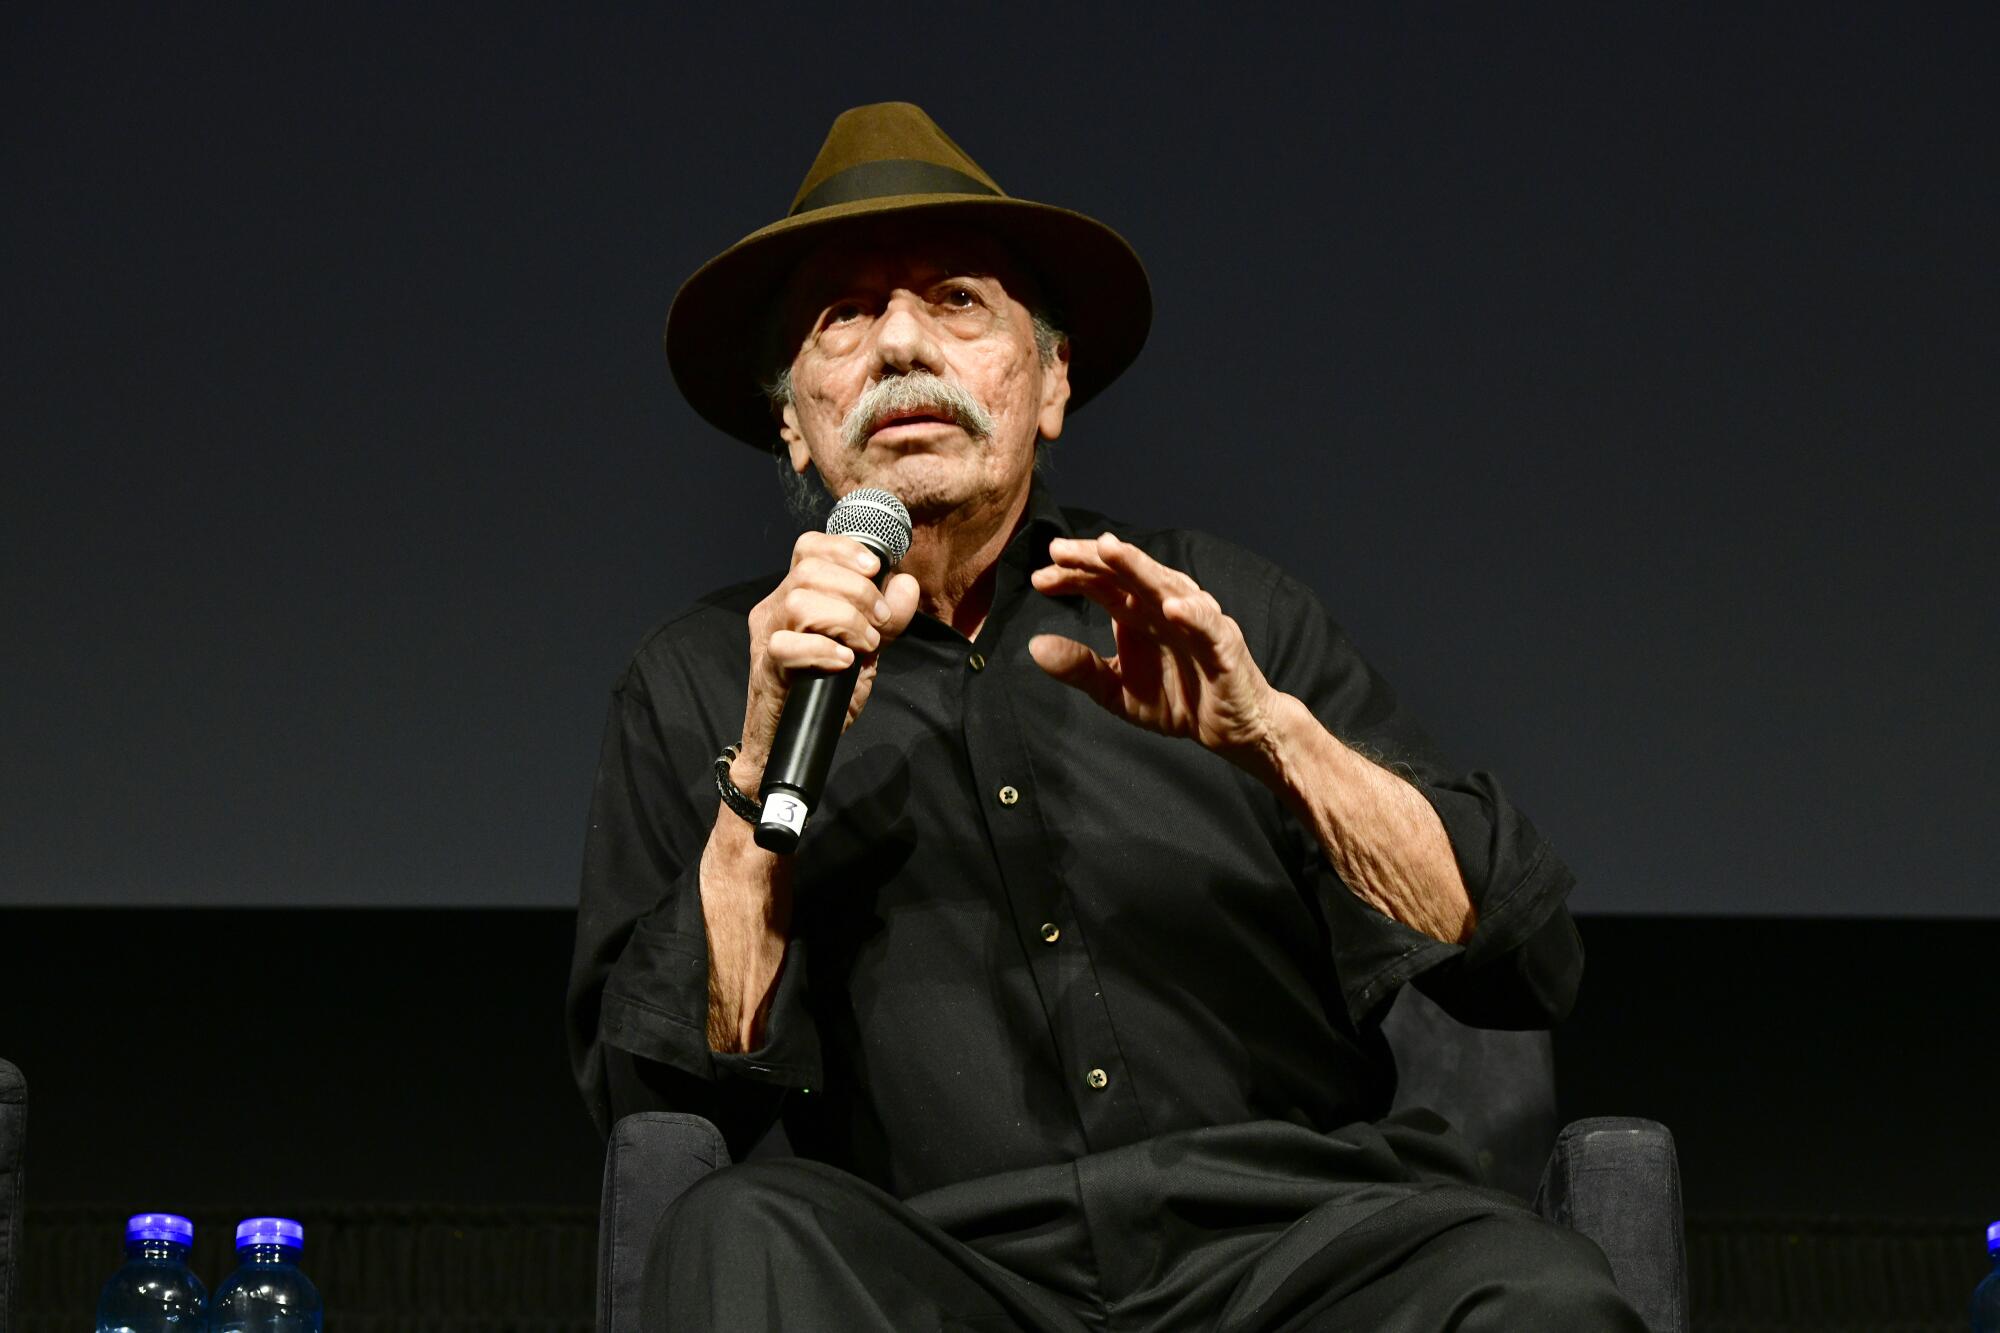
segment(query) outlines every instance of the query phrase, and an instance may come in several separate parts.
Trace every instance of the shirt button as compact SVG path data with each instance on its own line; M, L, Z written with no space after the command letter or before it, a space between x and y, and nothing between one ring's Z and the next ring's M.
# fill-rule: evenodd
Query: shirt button
M1045 944L1054 944L1060 939L1060 929L1054 922L1044 922L1040 928L1040 937Z
M967 659L969 667L975 672L982 671L986 665L986 658L981 654L975 651Z
M1019 801L1020 795L1016 788L1010 785L1004 785L998 789L997 798L1003 806L1013 806Z
M1086 1080L1088 1086L1094 1090L1102 1090L1109 1084L1108 1074L1102 1068L1093 1068L1087 1073Z

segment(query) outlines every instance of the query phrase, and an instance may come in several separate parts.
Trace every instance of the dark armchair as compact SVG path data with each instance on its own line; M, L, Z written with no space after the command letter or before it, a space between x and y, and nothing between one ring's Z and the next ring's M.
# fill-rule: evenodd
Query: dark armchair
M1477 1149L1493 1183L1532 1200L1538 1213L1591 1237L1606 1253L1618 1285L1655 1333L1688 1333L1688 1319L1680 1186L1674 1141L1665 1126L1644 1119L1590 1118L1557 1130L1551 1041L1547 1032L1492 1032L1461 1025L1417 991L1405 989L1384 1024L1400 1070L1396 1106L1430 1106L1454 1122ZM623 1118L612 1129L604 1170L599 1237L597 1333L640 1333L641 1276L656 1225L674 1199L696 1179L732 1161L719 1131L699 1116L644 1112Z

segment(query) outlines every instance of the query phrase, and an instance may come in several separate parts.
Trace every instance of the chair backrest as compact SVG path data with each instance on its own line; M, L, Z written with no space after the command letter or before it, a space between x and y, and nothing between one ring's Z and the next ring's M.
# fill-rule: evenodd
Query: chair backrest
M1394 1109L1422 1106L1435 1110L1457 1127L1476 1151L1493 1184L1525 1199L1533 1198L1559 1130L1555 1101L1552 1042L1547 1031L1503 1031L1472 1028L1453 1018L1420 991L1405 986L1382 1025L1399 1067Z
M17 1066L0 1059L0 1333L8 1333L13 1326L22 1237L25 1184L26 1083Z

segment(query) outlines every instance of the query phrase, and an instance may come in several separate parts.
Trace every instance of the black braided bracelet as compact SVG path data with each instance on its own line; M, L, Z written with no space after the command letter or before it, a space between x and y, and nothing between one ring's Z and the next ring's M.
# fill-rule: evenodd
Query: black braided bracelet
M724 749L714 762L714 771L717 790L724 804L747 822L756 825L760 822L763 811L762 804L737 788L730 777L730 768L739 752L739 746L732 744Z

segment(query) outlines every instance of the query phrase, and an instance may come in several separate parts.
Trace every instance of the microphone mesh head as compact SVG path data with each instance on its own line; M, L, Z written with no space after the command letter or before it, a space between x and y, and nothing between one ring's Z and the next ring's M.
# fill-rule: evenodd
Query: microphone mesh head
M907 553L912 539L912 520L904 504L889 491L864 487L848 493L836 503L828 517L825 530L830 534L851 536L866 543L882 557L885 570L895 567Z

